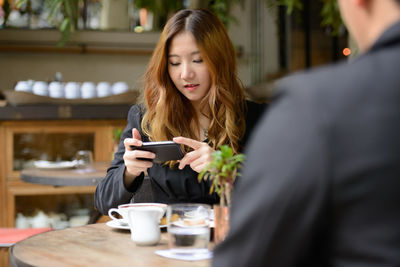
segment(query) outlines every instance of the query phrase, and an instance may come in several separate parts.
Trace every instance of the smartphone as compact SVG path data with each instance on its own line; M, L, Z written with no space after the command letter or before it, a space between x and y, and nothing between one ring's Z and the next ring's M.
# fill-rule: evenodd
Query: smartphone
M178 160L182 159L184 155L180 145L172 141L161 141L157 142L143 142L143 145L138 147L134 146L131 146L131 149L135 150L135 149L153 152L156 156L152 161L159 163L160 163L173 160ZM142 160L151 160L149 159L143 159L142 157Z

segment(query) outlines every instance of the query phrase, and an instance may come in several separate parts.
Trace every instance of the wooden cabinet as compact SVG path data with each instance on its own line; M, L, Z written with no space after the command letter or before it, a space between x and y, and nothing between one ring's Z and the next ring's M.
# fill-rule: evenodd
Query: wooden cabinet
M29 206L42 205L49 207L56 204L59 199L54 196L60 196L88 194L92 198L95 188L94 186L78 186L58 187L26 183L20 180L20 170L32 164L34 160L42 159L53 160L71 160L77 150L92 150L96 161L111 161L113 154L113 133L116 128L124 128L126 124L126 119L90 120L74 120L29 120L0 121L0 218L0 227L13 227L17 210L22 211ZM42 200L47 197L47 200Z

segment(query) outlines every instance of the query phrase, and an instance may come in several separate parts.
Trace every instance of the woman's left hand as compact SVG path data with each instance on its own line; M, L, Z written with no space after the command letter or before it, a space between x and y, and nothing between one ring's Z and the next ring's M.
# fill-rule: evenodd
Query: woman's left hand
M208 163L212 161L212 157L211 155L215 150L208 145L208 144L204 142L200 142L189 138L181 137L176 137L172 139L175 143L186 145L194 149L194 150L186 154L179 162L179 169L183 169L186 165L190 165L193 170L199 173L206 167Z

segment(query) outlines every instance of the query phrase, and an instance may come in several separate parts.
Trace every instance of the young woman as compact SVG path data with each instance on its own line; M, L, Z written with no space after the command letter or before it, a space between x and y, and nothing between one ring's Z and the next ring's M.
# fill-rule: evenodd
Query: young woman
M206 10L181 10L168 21L162 33L149 64L145 77L144 104L133 106L128 115L128 123L123 133L118 150L105 178L97 187L95 195L95 206L105 215L108 209L130 201L143 182L145 172L149 174L154 201L166 203L183 202L218 203L218 196L209 194L209 183L205 182L198 183L197 176L211 160L211 153L221 145L228 144L236 153L241 152L250 132L265 106L246 101L243 87L238 79L236 71L236 57L234 48L223 25L215 15ZM142 158L151 159L155 157L153 153L141 150L132 150L129 146L141 146L144 141L164 141L171 140L183 145L186 155L178 162L168 162L160 165Z

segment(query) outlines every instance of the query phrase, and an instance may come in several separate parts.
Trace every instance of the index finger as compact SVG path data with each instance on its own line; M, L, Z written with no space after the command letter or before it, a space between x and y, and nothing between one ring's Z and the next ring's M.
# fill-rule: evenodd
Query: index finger
M202 144L203 143L189 138L181 137L175 137L174 136L173 141L179 144L187 145L188 146L194 149L197 149L201 147Z
M136 128L133 128L132 131L132 138L136 139L137 140L141 141L141 136L139 132Z

